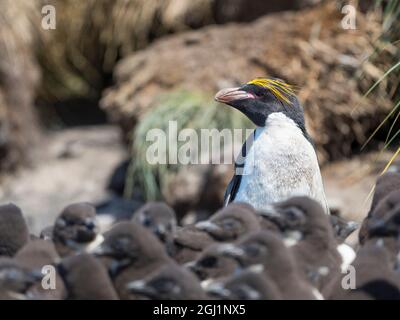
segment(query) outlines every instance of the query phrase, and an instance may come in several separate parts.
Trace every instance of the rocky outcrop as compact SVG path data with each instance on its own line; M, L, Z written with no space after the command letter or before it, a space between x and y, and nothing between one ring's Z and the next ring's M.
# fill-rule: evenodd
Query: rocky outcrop
M252 20L273 10L297 9L303 2L312 3L313 0L295 0L288 6L288 1L224 0L106 0L102 1L92 0L83 1L73 0L41 0L37 1L23 0L1 0L0 6L0 169L10 169L28 158L29 150L39 133L34 103L35 97L40 107L40 116L48 126L56 121L73 122L83 114L90 113L89 107L96 103L117 61L165 35L202 27L206 25L231 21L244 21L242 7L246 6L246 20ZM52 4L56 10L56 30L47 30L41 28L41 6ZM254 3L268 3L268 5L255 6ZM65 121L65 117L73 117Z
M229 85L239 84L259 76L272 76L282 78L298 87L298 95L305 108L308 128L316 143L321 162L349 156L361 146L387 113L390 106L384 95L380 95L379 89L366 99L362 95L381 74L374 66L364 60L373 49L372 44L380 30L380 26L369 16L368 21L360 12L357 16L357 30L344 30L340 23L343 16L335 3L330 1L311 9L298 12L287 12L270 15L248 24L235 24L207 27L201 30L164 38L158 41L146 49L124 59L117 65L115 73L115 86L105 91L101 104L111 118L122 126L125 132L129 132L143 115L150 111L157 96L161 93L172 91L179 88L208 92L210 99L219 88Z

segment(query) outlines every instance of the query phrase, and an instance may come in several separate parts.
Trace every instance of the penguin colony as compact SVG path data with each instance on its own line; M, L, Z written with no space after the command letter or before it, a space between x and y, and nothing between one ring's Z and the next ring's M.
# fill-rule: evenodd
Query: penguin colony
M17 206L11 204L0 206L0 299L28 300L45 299L141 300L145 299L172 300L192 299L239 300L400 299L400 172L390 172L380 176L376 184L371 208L359 231L359 244L355 250L345 243L348 236L358 228L357 224L329 214L315 151L305 127L303 110L291 87L277 79L256 79L240 87L221 90L216 96L216 100L227 104L244 113L256 126L253 139L244 145L242 155L244 161L236 162L234 175L225 193L225 206L207 219L190 225L179 225L174 210L162 202L151 202L138 209L130 219L117 221L105 231L101 232L95 208L89 203L71 204L60 213L53 225L43 229L39 236L30 234L22 212ZM53 272L50 285L44 285L44 278ZM345 286L343 279L348 276L352 277Z
M371 208L360 229L359 236L360 243L355 253L343 241L357 228L356 224L324 213L324 208L316 201L304 196L294 197L270 206L267 210L256 210L249 204L235 202L219 210L207 220L191 225L179 226L173 209L161 202L149 202L135 212L130 220L118 221L102 234L99 231L95 208L87 203L72 204L62 211L52 226L46 228L37 236L30 234L21 210L13 204L0 206L0 299L221 299L225 300L326 299L400 299L400 173L390 172L378 178ZM43 287L43 267L51 265L55 271L55 287L51 289ZM355 268L355 288L346 289L341 285L348 264Z

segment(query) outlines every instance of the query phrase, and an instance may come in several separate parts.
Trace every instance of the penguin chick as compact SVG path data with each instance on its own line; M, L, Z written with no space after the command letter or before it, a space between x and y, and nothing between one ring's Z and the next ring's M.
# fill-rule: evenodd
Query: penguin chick
M221 253L238 261L242 268L261 268L268 278L274 279L275 283L282 295L283 299L297 300L298 299L320 299L321 297L317 290L305 281L301 271L297 265L293 253L286 247L281 238L273 233L266 231L261 231L246 236L241 239L235 244L220 244L220 251Z
M195 227L200 230L206 232L214 239L219 242L230 241L234 241L243 235L251 232L260 230L260 225L259 220L255 213L240 204L233 203L224 208L216 213L208 220L197 223Z
M163 246L156 236L143 226L139 224L131 222L119 222L114 227L104 234L104 241L96 248L91 252L101 258L107 269L112 279L117 292L121 299L134 299L126 288L126 284L131 281L142 279L148 274L157 269L164 263L170 263L171 261Z
M381 202L388 198L389 194L400 190L400 173L396 172L387 172L378 178L374 190L374 195L372 201L371 206L366 218L363 222L359 234L359 239L362 244L367 238L367 231L366 229L369 219L376 215L375 211L382 213L383 211L388 209L383 209L389 205L389 207L392 203L396 203L396 198L394 197L387 203L378 210L377 209Z
M217 299L228 300L281 300L282 298L278 288L272 279L271 279L265 274L250 270L245 270L236 275L233 275L222 281L215 281L208 284L205 289L208 295Z
M58 266L58 269L68 289L68 299L77 300L117 300L118 298L117 294L113 286L112 282L104 265L93 256L88 254L79 254L64 258Z
M392 192L384 199L378 205L373 214L364 224L364 228L363 243L368 240L364 239L381 239L385 247L388 251L392 262L396 263L398 254L400 250L400 190Z
M373 212L381 200L383 200L387 195L393 191L400 190L400 173L398 172L386 172L386 173L380 176L377 180L375 187L374 194L371 205L370 212L371 213Z
M171 250L173 239L177 226L177 219L174 210L163 202L149 202L137 210L134 214L132 220L143 225L155 234L165 246L167 250Z
M369 220L366 224L367 238L382 237L391 237L398 238L400 234L400 190L391 193L382 201L374 212L374 214Z
M245 202L250 204L257 210L262 210L267 206L275 202L282 201L296 195L308 196L319 202L324 209L325 213L329 212L316 153L305 125L304 111L291 86L278 79L255 79L237 88L223 89L216 94L215 100L228 105L240 111L246 116L257 126L253 134L247 140L243 146L240 158L236 160L234 176L229 184L225 193L225 204L232 202Z
M42 280L42 275L35 272L30 271L20 265L14 260L10 258L6 257L0 257L0 300L17 300L40 299L40 296L35 296L35 292L30 292L30 289Z
M385 300L400 299L400 274L394 271L390 260L390 256L383 244L382 240L371 239L357 252L357 256L352 264L354 272L350 269L349 272L352 272L354 279L354 288L344 289L342 276L338 279L329 287L324 292L324 296L333 300L353 299L362 300Z
M13 204L9 204L0 206L0 256L7 256L11 257L21 248L29 241L29 231L22 213L21 209Z
M42 280L45 274L42 272L44 267L55 266L61 260L53 244L45 240L39 239L31 241L25 245L22 249L18 251L14 258L19 265L38 274L42 274ZM61 300L66 298L66 290L62 279L56 271L55 280L55 289L48 290L43 288L41 282L36 283L30 290L37 297L48 300ZM55 272L56 268L54 268Z
M213 244L204 250L200 255L197 260L185 264L185 267L189 268L189 270L196 274L200 280L215 279L228 276L228 275L233 274L237 267L237 262L230 258L226 257L219 252L219 244Z
M259 217L259 219L261 230L263 230L275 233L279 235L281 234L279 227L274 223L268 219L267 219L263 216L263 212L265 211L259 211L256 213Z
M341 217L337 215L332 214L328 217L330 217L330 221L333 228L335 237L338 243L344 243L344 242L355 230L359 228L360 224L354 221L348 221Z
M172 263L160 267L162 268L156 270L143 279L130 282L127 285L127 289L132 293L146 298L158 300L202 300L207 298L205 293L196 277L190 272L184 268Z
M332 277L336 277L339 272L340 274L341 263L345 269L348 263L351 263L347 257L341 257L338 247L328 215L325 215L323 209L318 202L307 197L294 197L290 199L272 206L270 210L260 212L263 216L277 224L281 231L285 244L291 248L301 269L312 285L320 289L329 282ZM354 260L355 253L351 256Z
M173 248L171 250L173 259L179 264L183 264L191 261L196 260L203 250L215 242L215 240L206 232L198 229L193 225L189 225L182 228L178 228L174 236Z
M260 224L254 210L250 205L241 203L234 203L216 213L208 220L199 222L194 225L189 225L177 230L174 241L174 259L180 264L196 260L200 253L211 244L215 242L232 241L244 234L251 231L260 229Z
M384 218L387 213L392 211L394 208L400 204L400 188L399 190L395 190L388 193L386 197L384 197L370 214L363 221L359 236L360 241L361 245L365 241L370 238L369 232L372 225L377 225L384 222L385 218Z
M87 203L78 203L67 206L56 220L53 230L53 240L58 252L62 257L88 250L92 247L95 247L98 243L102 241L102 236L98 234L98 230L96 222L96 212L94 207Z
M56 264L61 260L56 250L54 245L50 242L42 239L38 239L29 242L23 247L18 251L14 258L17 261L22 265L28 268L40 268L45 265Z

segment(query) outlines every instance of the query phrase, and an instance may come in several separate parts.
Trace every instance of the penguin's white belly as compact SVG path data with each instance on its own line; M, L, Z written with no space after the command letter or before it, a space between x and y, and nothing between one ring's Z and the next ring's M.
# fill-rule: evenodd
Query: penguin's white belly
M252 146L246 156L242 179L237 193L233 202L245 202L253 205L256 209L261 210L272 203L285 200L294 196L308 196L320 202L328 214L328 209L323 188L322 180L316 154L311 144L304 136L300 128L290 119L280 113L269 115L265 127L256 129L256 136Z

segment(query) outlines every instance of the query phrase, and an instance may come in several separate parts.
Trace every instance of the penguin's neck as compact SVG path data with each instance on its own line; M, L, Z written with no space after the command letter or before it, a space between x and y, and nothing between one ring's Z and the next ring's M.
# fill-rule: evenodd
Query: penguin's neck
M282 113L278 112L269 115L265 122L265 126L260 126L256 127L254 134L254 139L255 141L260 138L260 136L264 133L275 136L279 140L287 138L294 135L300 135L304 136L304 133L294 121Z
M255 136L256 140L261 133L265 131L269 134L273 134L280 138L284 138L288 136L297 135L301 135L308 139L308 134L299 127L296 122L291 119L281 112L275 112L270 114L265 122L265 127L257 127Z

